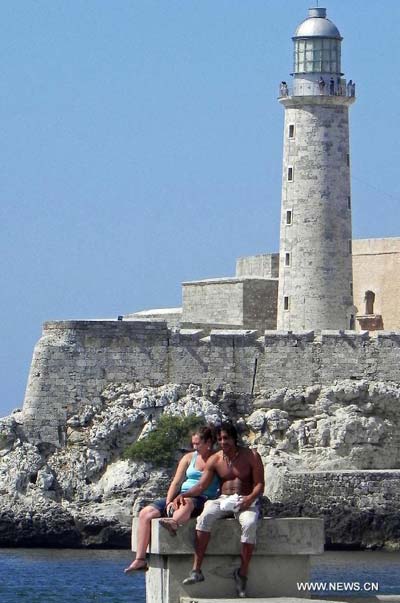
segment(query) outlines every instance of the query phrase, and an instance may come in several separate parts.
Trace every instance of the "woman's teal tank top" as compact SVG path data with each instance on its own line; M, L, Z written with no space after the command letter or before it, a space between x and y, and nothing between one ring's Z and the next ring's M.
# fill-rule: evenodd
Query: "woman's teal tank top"
M188 490L193 486L197 485L203 474L204 473L195 468L196 459L198 454L196 450L192 456L190 464L186 472L186 479L183 483L181 487L181 492L184 492ZM217 475L215 475L212 482L205 491L203 491L201 495L210 498L216 498L218 491L219 491L220 481Z

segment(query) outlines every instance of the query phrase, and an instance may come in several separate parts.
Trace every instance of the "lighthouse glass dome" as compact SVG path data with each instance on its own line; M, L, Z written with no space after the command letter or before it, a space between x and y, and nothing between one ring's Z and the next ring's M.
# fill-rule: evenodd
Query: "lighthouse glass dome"
M340 74L341 68L341 37L339 32L335 25L326 17L326 9L322 8L311 8L307 19L301 23L297 29L293 38L294 42L294 74L309 73L317 73Z
M321 38L313 38L311 39L298 39L295 41L294 60L294 73L325 73L340 74L341 55L340 40Z

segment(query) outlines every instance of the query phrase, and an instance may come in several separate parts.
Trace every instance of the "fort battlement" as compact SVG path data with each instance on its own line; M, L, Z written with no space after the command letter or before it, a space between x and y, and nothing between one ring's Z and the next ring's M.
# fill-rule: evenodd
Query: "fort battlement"
M199 329L169 330L164 321L147 321L84 320L45 322L42 336L35 348L23 408L27 433L31 438L60 444L66 420L80 408L97 400L106 386L111 383L137 382L144 386L159 386L167 383L198 384L211 390L220 388L239 393L252 394L286 387L295 388L318 384L331 384L339 379L363 379L400 382L400 333L382 331L373 333L348 331L294 332L267 331L263 334L254 330L212 330L209 334Z

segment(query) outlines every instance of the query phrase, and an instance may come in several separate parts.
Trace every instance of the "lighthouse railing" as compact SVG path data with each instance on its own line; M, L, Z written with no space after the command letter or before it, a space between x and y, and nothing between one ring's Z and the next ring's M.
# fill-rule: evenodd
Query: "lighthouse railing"
M322 77L319 81L313 82L295 82L289 87L286 82L282 81L279 86L279 98L298 96L334 96L355 97L355 84L352 80L346 81L344 78L339 81L325 81Z

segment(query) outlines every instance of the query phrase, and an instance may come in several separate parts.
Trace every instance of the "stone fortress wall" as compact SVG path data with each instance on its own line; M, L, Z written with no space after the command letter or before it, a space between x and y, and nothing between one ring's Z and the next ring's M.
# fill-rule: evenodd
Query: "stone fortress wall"
M315 384L331 384L339 379L364 379L400 382L400 333L384 332L327 331L317 334L312 331L299 333L267 331L263 334L255 330L213 330L209 333L194 329L169 330L165 321L62 321L45 323L42 336L35 348L23 407L25 432L32 441L43 441L63 446L65 435L66 419L87 404L94 404L109 383L137 382L145 386L156 386L168 383L199 384L210 390L221 388L227 391L248 394L288 387L293 388Z
M400 507L400 470L350 470L342 471L288 472L285 479L285 486L282 490L281 501L296 500L298 504L306 504L308 500L312 500L314 504L324 507L340 503L345 505L357 498L359 508L369 509L377 504L383 506L389 502L396 507Z
M384 546L388 550L398 550L400 494L400 470L349 470L343 471L287 472L282 481L283 486L279 496L280 504L290 504L295 513L295 506L307 516L325 517L325 543L328 548L372 548Z
M381 315L384 329L395 330L400 330L400 306L399 302L400 296L400 237L354 240L352 254L353 260L354 304L356 308L356 313L361 315L365 314L365 294L368 290L373 292L375 296L375 301L373 309L374 314Z
M262 331L276 328L277 320L279 265L279 253L272 253L238 258L236 264L236 272L234 277L209 279L183 283L183 305L180 323L185 327L212 328L248 328ZM365 296L367 291L373 292L374 297L373 312L381 317L381 326L363 325L356 318L354 326L356 330L371 329L400 330L400 307L398 303L400 296L400 238L393 238L352 240L354 311L356 317L367 314ZM133 315L140 319L140 312Z

